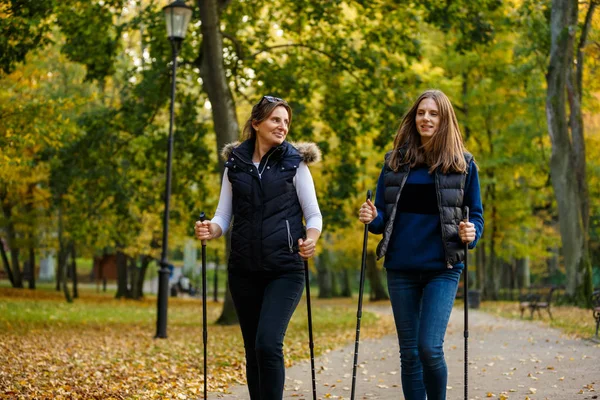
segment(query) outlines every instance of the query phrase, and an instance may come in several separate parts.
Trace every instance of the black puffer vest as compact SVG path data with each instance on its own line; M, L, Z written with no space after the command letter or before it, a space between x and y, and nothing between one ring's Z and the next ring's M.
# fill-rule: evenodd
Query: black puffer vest
M222 153L227 157L225 165L228 169L228 176L233 191L232 201L233 225L231 235L231 251L229 261L229 270L264 271L290 271L303 269L303 261L297 251L297 240L303 237L302 211L293 181L300 163L304 159L301 153L289 143L284 141L281 145L273 148L263 157L257 169L252 162L255 141L251 139L239 144L235 143L227 146Z
M455 173L443 174L436 170L434 179L436 190L438 207L440 215L441 229L447 265L450 269L454 265L464 261L464 245L458 235L458 225L463 219L463 202L466 173ZM382 239L377 247L377 258L379 259L385 256L393 228L400 196L409 174L411 167L407 164L402 165L398 172L394 172L389 165L390 151L385 156L384 182L385 188L384 196L385 202L385 226ZM465 152L464 157L468 167L474 158L470 153Z

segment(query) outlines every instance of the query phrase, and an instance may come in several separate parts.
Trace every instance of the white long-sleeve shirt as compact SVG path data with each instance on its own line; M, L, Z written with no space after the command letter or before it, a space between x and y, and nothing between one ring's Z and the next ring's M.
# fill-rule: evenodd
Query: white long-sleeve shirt
M307 229L313 228L321 232L322 230L322 215L318 205L314 183L309 168L305 162L301 162L298 168L293 181L296 191L303 213ZM232 188L231 183L228 178L228 168L225 168L223 176L222 184L219 202L214 216L211 222L218 224L224 235L229 228L232 217ZM260 163L254 163L257 169Z

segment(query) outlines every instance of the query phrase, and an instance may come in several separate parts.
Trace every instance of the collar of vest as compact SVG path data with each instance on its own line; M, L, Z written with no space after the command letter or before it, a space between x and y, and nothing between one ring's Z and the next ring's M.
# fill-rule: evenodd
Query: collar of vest
M321 154L320 150L316 144L311 142L298 142L294 143L285 141L280 145L272 148L267 154L271 154L271 157L279 157L289 153L294 153L299 154L302 160L308 165L319 162L321 158ZM226 161L229 159L235 150L235 154L245 162L251 163L255 144L255 139L248 139L243 142L236 141L225 145L221 153L222 158Z
M470 163L473 159L473 155L466 151L463 153L467 166L467 174L468 172ZM408 150L408 145L404 144L397 150L400 154L402 160L406 154ZM385 154L385 158L384 162L389 168L389 160L394 150L390 150ZM409 164L407 163L401 165L402 169L410 168ZM435 170L436 173L440 173L439 168Z

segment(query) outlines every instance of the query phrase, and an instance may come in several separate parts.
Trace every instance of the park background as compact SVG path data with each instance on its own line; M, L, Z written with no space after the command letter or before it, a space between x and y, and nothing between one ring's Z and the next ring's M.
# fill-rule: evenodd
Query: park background
M0 391L36 395L68 393L105 397L192 395L202 386L198 248L192 228L202 210L212 216L217 205L223 164L218 153L224 145L237 139L253 104L266 94L286 98L294 112L288 140L316 142L322 151L323 161L311 166L325 227L311 269L313 293L318 299L314 325L322 322L320 353L351 339L362 244L362 227L356 215L368 189L374 190L380 169L404 112L424 89L441 88L453 102L467 148L478 162L486 224L483 237L469 259L470 288L490 311L516 315L519 296L556 286L553 300L574 320L549 321L584 337L593 336L595 323L591 317L592 291L600 285L600 23L597 1L550 0L396 1L283 1L187 0L194 12L178 56L168 260L175 269L170 283L179 296L169 300L169 340L153 341L158 263L161 250L172 76L172 53L161 9L169 2L149 0L1 0L0 7L0 230L2 261L0 288L1 365ZM241 344L226 287L226 239L218 239L208 244L210 326L229 338L210 352L220 363L214 374L210 390L225 390L228 384L243 381ZM379 238L371 236L367 256L367 294L372 301L387 299L385 276L373 253ZM306 358L305 333L286 338L290 360ZM52 383L51 373L76 361L97 380L86 383L84 373L63 374ZM392 332L391 322L371 314L373 336ZM177 284L180 273L189 278L192 292ZM292 324L305 327L301 306ZM149 357L137 366L134 355L141 352ZM110 376L121 384L108 384Z

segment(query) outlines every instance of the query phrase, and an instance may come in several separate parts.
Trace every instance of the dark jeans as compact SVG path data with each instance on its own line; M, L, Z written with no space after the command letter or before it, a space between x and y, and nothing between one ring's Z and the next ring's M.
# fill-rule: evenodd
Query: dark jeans
M251 400L281 400L283 396L285 373L283 353L283 342L286 330L293 313L301 298L304 287L304 271L295 271L282 273L254 272L235 272L229 271L229 286L240 324L246 353L246 373Z
M443 349L444 338L451 311L453 306L461 271L454 269L433 272L415 273L396 271L387 269L388 286L400 347L402 389L406 400L445 400L448 374Z

